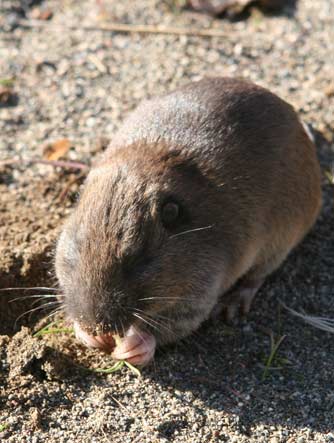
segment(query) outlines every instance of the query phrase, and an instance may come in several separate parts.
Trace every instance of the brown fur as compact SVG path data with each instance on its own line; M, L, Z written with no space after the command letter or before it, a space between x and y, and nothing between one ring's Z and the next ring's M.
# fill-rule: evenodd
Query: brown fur
M142 103L125 121L102 160L89 174L80 202L65 226L57 246L56 269L58 278L65 295L65 306L69 316L92 330L114 331L124 329L135 323L151 330L160 344L173 341L192 332L209 316L220 296L230 289L241 277L248 276L251 281L263 279L278 267L292 249L305 235L314 223L321 206L320 173L314 145L307 136L292 107L268 91L246 81L226 78L212 78L193 83L164 96ZM180 224L172 230L165 230L160 219L161 206L168 197L176 200L185 209ZM152 326L133 315L140 312Z

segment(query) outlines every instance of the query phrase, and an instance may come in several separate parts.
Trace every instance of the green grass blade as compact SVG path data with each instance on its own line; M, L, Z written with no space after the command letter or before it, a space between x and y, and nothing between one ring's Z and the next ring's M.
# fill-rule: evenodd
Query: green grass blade
M268 358L266 363L265 368L262 375L262 381L264 381L268 374L273 361L278 350L278 349L283 341L286 337L287 336L282 336L277 342L275 345L273 339L271 335L271 344L272 344L271 348L271 352Z
M52 334L65 333L67 334L74 333L74 329L72 328L51 328L44 331L39 331L33 336L35 337L44 336L42 335Z
M124 360L123 360L116 362L112 367L108 368L102 368L94 369L93 371L95 372L107 374L113 373L118 371L125 365L132 372L138 377L141 377L141 373L140 370L128 362Z
M138 377L141 377L141 373L140 370L128 362L126 361L124 361L125 365Z
M44 335L45 331L50 330L48 329L55 325L58 323L54 321L52 322L51 322L33 334L33 337L38 337Z
M10 88L14 86L14 79L12 78L0 78L0 86L6 87Z
M52 334L65 333L69 334L70 333L74 333L74 329L72 328L63 327L57 326L61 323L60 322L55 321L48 324L44 327L35 333L34 332L33 337L38 337L43 336L48 334Z
M121 369L124 365L124 361L122 360L117 362L111 367L109 368L102 368L94 369L94 372L109 374L117 371Z

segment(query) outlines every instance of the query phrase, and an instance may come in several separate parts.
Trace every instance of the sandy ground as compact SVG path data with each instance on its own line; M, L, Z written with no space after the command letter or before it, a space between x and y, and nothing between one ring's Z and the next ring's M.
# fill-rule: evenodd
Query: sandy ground
M334 140L334 2L325 0L298 1L296 9L286 7L281 15L267 16L254 9L249 17L235 23L177 9L173 1L116 2L112 1L45 1L39 7L54 14L41 28L25 28L17 25L23 14L28 21L39 14L33 1L25 1L26 11L18 10L19 1L1 0L0 10L0 87L6 88L10 78L10 97L0 96L0 161L10 158L29 159L45 155L45 145L67 138L72 146L64 159L88 163L101 152L126 113L143 98L158 94L205 75L241 75L271 89L293 104L301 116L313 129L323 172L324 207L317 225L279 271L268 280L257 298L247 324L228 328L221 323L204 325L198 333L183 342L158 352L153 365L143 370L140 379L126 369L114 374L97 374L91 369L111 366L108 357L100 353L86 350L69 333L32 337L32 332L38 328L38 315L26 316L13 323L32 304L28 298L10 303L8 293L0 294L0 441L13 442L190 442L194 443L213 442L334 442L334 351L332 335L312 328L280 308L279 300L298 310L334 318L333 290L334 248L334 189L325 175L333 166ZM81 183L77 172L44 165L24 167L22 160L17 164L0 167L0 287L54 285L52 253L62 220L70 211ZM224 32L225 37L207 38L188 36L123 34L79 29L85 25L97 26L111 22L218 29ZM276 341L285 336L269 371L265 372L265 364L270 354L270 334ZM11 298L27 295L19 290Z

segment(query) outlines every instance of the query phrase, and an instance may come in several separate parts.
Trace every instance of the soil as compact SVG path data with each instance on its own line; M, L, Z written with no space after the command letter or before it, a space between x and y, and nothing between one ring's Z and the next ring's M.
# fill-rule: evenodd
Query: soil
M53 294L53 290L0 291L0 441L13 442L193 442L264 442L279 443L334 442L334 343L332 334L312 328L287 312L280 302L307 314L334 318L333 290L334 284L334 188L326 174L333 168L334 152L334 59L334 3L321 0L295 2L295 7L286 6L278 15L265 15L254 7L241 21L221 20L181 9L182 2L149 0L138 2L119 2L102 0L25 2L4 0L0 4L0 87L6 88L0 106L0 287L56 287L53 266L54 245L62 223L75 203L84 177L79 171L46 165L25 163L30 159L45 156L47 146L58 140L69 139L72 147L61 159L89 164L101 152L126 113L142 99L168 90L204 75L241 75L269 88L293 104L314 135L323 173L324 208L314 229L260 291L247 322L228 327L221 323L205 324L193 337L159 351L152 365L142 370L142 376L138 377L126 368L112 374L97 373L94 369L110 367L112 363L108 355L87 349L75 341L71 331L35 336L36 332L54 318L48 317L57 306L52 298L29 296ZM161 35L124 34L80 29L85 25L97 26L111 22L222 29L229 38ZM285 336L269 369L265 370L271 350L270 337L276 341ZM37 18L46 25L42 28L23 28L21 20L32 20ZM19 162L5 165L1 162L16 157ZM55 317L70 329L59 313Z

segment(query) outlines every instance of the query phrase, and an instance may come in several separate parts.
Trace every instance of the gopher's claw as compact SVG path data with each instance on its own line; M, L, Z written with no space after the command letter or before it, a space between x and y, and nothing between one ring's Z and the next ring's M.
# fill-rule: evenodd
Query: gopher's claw
M117 345L112 354L112 358L119 360L125 360L132 364L137 365L143 366L149 363L152 359L154 355L156 347L156 341L154 336L146 332L140 331L133 327L131 327L127 333L122 339L121 343Z

